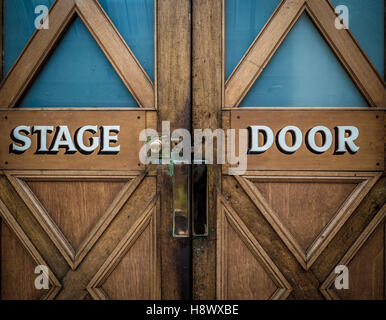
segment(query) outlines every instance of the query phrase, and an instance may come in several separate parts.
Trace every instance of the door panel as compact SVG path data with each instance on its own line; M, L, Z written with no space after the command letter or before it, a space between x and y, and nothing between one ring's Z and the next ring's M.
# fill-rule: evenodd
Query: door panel
M192 119L191 114L191 82L192 76L191 65L192 61L191 26L191 16L192 12L190 0L163 0L158 2L158 23L157 44L158 48L157 55L157 72L159 76L157 80L158 120L158 132L162 133L162 121L168 121L170 125L170 132L180 128L190 131ZM170 174L170 168L167 164L157 166L157 188L160 198L160 209L162 216L160 223L160 249L162 277L161 281L162 297L170 299L191 299L191 242L189 238L173 238L173 180Z
M3 68L6 75L0 87L0 194L0 264L1 299L257 299L385 299L385 247L386 181L384 177L384 125L385 83L379 71L380 46L366 41L370 32L379 29L378 7L369 13L375 24L362 29L355 19L359 4L353 0L352 31L335 29L336 13L328 0L239 1L227 0L169 0L155 1L55 0L50 10L50 29L33 32L32 28L16 44L4 35L5 62ZM138 159L139 149L148 141L138 141L139 132L147 128L162 130L165 121L169 121L170 129L245 129L252 125L269 125L276 134L286 125L298 125L305 140L311 127L324 124L336 138L335 127L341 125L356 125L360 130L359 151L341 155L332 147L323 154L312 153L306 142L294 153L284 153L277 141L263 154L246 153L248 164L245 172L231 171L232 165L215 163L207 167L207 188L191 188L208 194L185 195L184 199L208 199L204 234L179 238L173 237L174 191L174 162L144 166ZM111 143L122 148L116 154L102 153L103 146L88 153L77 144L73 153L64 134L58 151L51 150L57 138L53 129L47 136L47 151L41 152L42 136L33 132L33 125L68 126L70 139L85 125L119 125L119 139ZM31 148L23 152L14 152L11 131L18 125L30 126ZM37 265L48 266L49 289L36 290L34 284ZM349 268L349 290L337 290L335 268L340 264ZM51 86L49 95L40 97L52 80L66 79L60 100ZM1 7L6 11L3 35L12 27L15 13L8 13L10 1L4 0ZM95 142L99 132L87 131L82 144ZM66 75L82 58L91 64ZM309 44L316 53L297 60ZM83 54L71 59L77 45L84 48ZM63 62L63 72L55 76L59 67L51 61ZM321 135L314 140L319 147L327 139ZM287 134L284 140L290 146L296 139ZM331 93L325 98L328 84ZM36 109L19 108L28 105Z
M325 125L334 121L350 122L359 126L364 117L376 120L378 129L360 144L364 149L379 142L376 153L368 158L373 165L367 169L356 167L365 163L349 158L346 167L344 157L337 157L332 152L319 156L303 153L300 149L292 154L285 154L276 148L275 140L272 149L261 154L248 154L248 170L240 175L229 175L229 165L223 165L220 183L217 176L211 176L208 183L216 183L216 212L210 211L215 223L209 217L209 227L216 230L215 249L211 238L194 240L194 266L193 281L197 298L222 299L384 299L385 242L384 231L386 192L383 174L384 150L384 128L385 82L349 31L334 28L335 13L328 1L283 0L278 7L258 34L256 30L261 12L255 14L251 9L247 15L231 1L204 1L193 1L193 34L200 35L200 49L194 50L193 68L194 80L193 100L201 103L193 104L193 114L199 113L205 103L199 100L222 88L223 96L207 107L206 112L212 115L221 114L222 129L245 129L253 124L274 127L279 118L284 120L274 131L274 135L286 125L311 126L302 130L305 137L307 130L321 122ZM308 72L311 76L303 83L312 102L299 98L292 89L279 85L287 81L282 69L287 69L289 78L297 67L301 71L296 79L288 82L292 85L301 83L300 77ZM323 70L315 71L320 65L320 59L306 50L311 62L319 61L305 69L306 61L293 52L313 42L312 49L323 48L322 53L335 69L327 68L323 64ZM342 78L344 82L333 84L333 90L339 89L352 98L347 105L339 95L326 97L320 83L323 72L329 84ZM348 290L336 290L334 282L337 275L334 271L338 264L347 266L350 274ZM352 16L353 34L363 42L365 32L369 36L375 29L361 28ZM246 27L242 37L253 34L249 50L235 39L236 30ZM215 65L222 63L222 84L210 79L216 79L207 64ZM293 38L292 50L287 50L286 59L280 58L280 51L285 49L292 33L298 31L301 36ZM372 41L364 48L368 53L383 50L383 45ZM213 128L210 121L201 120L199 128ZM383 27L371 25L377 29L376 37L383 37ZM222 44L211 41L219 32L222 36ZM381 15L383 20L383 11L367 11L370 16ZM346 5L356 13L358 3L354 3ZM210 31L203 35L202 26L211 25ZM209 287L214 281L216 285L215 297ZM269 73L276 60L277 74ZM337 113L344 114L349 118L338 120ZM323 164L322 158L331 156L330 160ZM205 277L196 271L206 269ZM308 42L301 37L305 34L310 36ZM239 51L240 61L233 61ZM269 12L262 0L261 8ZM308 155L316 157L307 163ZM218 85L214 88L209 86L207 82ZM363 116L355 117L359 109ZM295 142L288 137L288 145ZM360 129L362 135L369 131ZM272 76L270 82L263 79ZM202 52L208 53L205 60ZM269 157L276 152L278 157Z
M1 260L1 268L2 272L1 283L1 297L5 300L15 300L22 299L35 300L42 299L49 290L36 290L34 283L36 277L33 271L36 267L36 263L15 234L6 223L1 223L1 241L7 244L2 246L1 257L8 257Z
M123 32L122 37L96 0L67 1L56 0L50 9L50 29L36 31L3 81L0 91L2 130L10 130L19 125L30 126L31 148L13 155L8 151L10 133L3 133L0 189L1 299L156 299L161 297L160 236L160 211L156 171L140 163L138 156L142 144L138 139L140 131L147 128L157 129L155 86L138 60L143 60L152 77L156 77L154 65L155 38L154 31L157 2L148 1L143 8L136 1L124 1L127 10L135 7L138 14L143 13L142 19L152 19L135 42L134 29L141 23L132 21L126 25L119 21L118 9L102 3ZM20 13L8 12L20 8L35 20L34 4L12 7L9 1L4 1L5 19L4 33L9 31ZM49 289L35 289L35 267L40 265L48 267ZM120 135L122 139L108 141L110 147L120 145L119 152L104 152L105 140L102 125L119 125L119 129L113 129L111 137ZM79 129L85 125L95 125L98 130L86 130L83 136L83 148L79 141ZM53 126L44 135L31 129L35 125ZM12 41L5 39L5 52L13 54ZM60 126L68 128L69 135L54 133ZM137 60L127 43L131 42L141 57ZM99 149L84 151L92 145L99 144ZM20 48L25 39L15 37ZM59 149L55 153L52 146L59 141ZM26 106L36 107L33 111L20 108ZM5 61L4 72L9 69ZM137 108L115 108L132 106ZM72 142L76 149L72 152Z

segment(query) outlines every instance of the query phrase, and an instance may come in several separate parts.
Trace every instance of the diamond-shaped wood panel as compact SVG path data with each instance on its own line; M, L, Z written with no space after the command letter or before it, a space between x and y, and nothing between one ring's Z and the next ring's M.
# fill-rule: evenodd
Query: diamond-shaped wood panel
M109 175L105 177L98 175L77 176L65 175L61 173L46 175L36 174L24 175L17 172L10 172L6 175L11 183L67 261L72 269L76 269L101 235L142 180L145 174L135 176Z
M335 280L338 275L334 269L321 286L320 290L327 299L358 300L382 300L386 299L385 292L386 286L385 271L386 229L386 224L385 220L386 214L386 205L384 205L347 252L338 264L348 267L348 279L349 289L335 289Z
M3 202L0 199L0 254L1 258L0 269L1 297L4 300L27 300L50 299L54 299L61 288L61 284L48 266L28 237L24 232ZM49 285L49 289L36 289L34 284L36 277L41 274L34 274L35 268L40 265L45 266L49 269L48 275Z
M379 173L365 173L361 176L356 175L338 177L330 173L325 173L308 177L303 174L288 176L261 176L235 177L239 182L252 200L297 259L304 269L309 269L324 249L347 220L378 179Z
M275 300L282 299L286 299L292 290L290 285L283 275L245 225L231 206L222 196L219 196L218 205L217 238L217 299L242 299L265 300L270 299Z
M149 204L141 216L125 235L118 245L87 286L87 290L94 299L98 300L117 299L121 300L142 299L160 299L159 282L159 278L157 270L157 259L156 212L156 199Z

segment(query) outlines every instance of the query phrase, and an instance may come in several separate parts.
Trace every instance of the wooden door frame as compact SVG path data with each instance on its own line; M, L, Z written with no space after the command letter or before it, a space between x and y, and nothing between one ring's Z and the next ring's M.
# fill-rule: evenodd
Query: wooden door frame
M131 77L113 57L111 61L120 76L140 105L158 109L158 129L162 120L169 120L175 128L189 128L192 122L192 129L210 128L215 129L227 124L227 112L223 116L224 107L236 107L256 80L292 26L300 11L286 15L284 2L291 3L299 10L305 6L313 18L326 7L327 2L319 5L317 0L284 0L248 50L247 55L264 60L260 66L244 84L244 89L232 89L232 83L244 71L242 61L230 79L225 84L225 0L156 0L156 34L156 72L153 95L150 99L150 88L146 79L136 67L147 94L142 98L141 90L134 88L130 81ZM166 168L158 168L157 173L157 192L161 197L160 207L162 219L160 224L161 280L161 290L160 297L164 299L180 299L188 296L182 288L186 278L181 251L183 247L189 247L187 241L176 240L171 237L171 183ZM216 226L218 207L218 195L222 190L221 166L214 165L209 168L209 205L208 220L209 237L193 239L192 256L193 273L192 290L194 299L216 299ZM326 24L326 16L322 16L317 26L371 106L383 108L385 103L379 96L379 88L385 85L370 62L349 31L344 32L339 40L336 34L330 37L331 31ZM337 248L340 238L349 238L336 256L326 252L324 256L329 265L337 262L360 235L364 222L375 216L384 200L382 193L384 177L377 183L354 213L351 219L339 232L331 245ZM277 33L276 41L266 41L268 51L262 57L256 48L264 41L265 35L270 36L275 26L284 24L282 31ZM13 107L22 93L18 92L0 94L2 106ZM50 240L42 237L40 244L44 252L56 252ZM319 264L320 269L315 272L317 280L324 281L330 271ZM63 275L66 269L64 260L56 265L59 275ZM86 18L90 12L81 4L82 0L75 1ZM40 66L43 62L44 53L38 57L34 56L35 66ZM28 212L15 194L13 199L28 216ZM355 52L354 62L346 59L344 52ZM64 25L57 25L52 37L58 37ZM127 51L126 45L122 43L118 46L117 52ZM25 89L31 79L24 79L19 85ZM30 222L38 232L44 233L32 219ZM4 180L3 188L13 194L8 183ZM112 52L112 47L107 46L103 52ZM106 27L110 32L114 33L111 25ZM1 20L0 39L2 41L2 22ZM15 76L11 76L7 82L12 82ZM134 57L128 63L136 63ZM11 72L16 75L19 68ZM345 46L339 45L341 39ZM51 47L47 44L43 50ZM363 69L368 71L362 74Z
M160 226L160 204L157 190L156 173L149 168L137 168L133 171L112 171L68 170L64 171L40 170L25 170L19 171L0 170L0 216L15 233L22 245L37 263L49 266L51 287L43 299L84 299L88 292L94 299L104 299L108 298L99 287L138 237L141 231L149 227L151 234L151 247L154 252L150 253L151 299L161 299ZM96 0L55 0L49 11L51 24L49 30L36 30L3 81L0 91L0 108L14 112L19 112L14 107L39 71L76 14L80 17L119 76L138 104L139 108L113 108L118 111L123 110L143 113L146 128L156 128L157 86L157 66L155 72L155 83L154 85L112 22ZM122 191L88 237L91 242L85 243L77 255L68 248L61 232L51 226L42 208L21 180L27 177L34 179L60 179L69 181L86 179L110 181L117 179L134 179ZM75 111L111 111L112 108L56 108L54 112ZM98 237L108 240L103 231L110 227L118 237L105 245L100 243ZM154 0L155 20L155 49L154 56L157 63L157 37L159 26L157 22L158 0ZM34 108L36 112L53 110L48 108ZM2 40L3 20L1 15L0 40ZM1 14L4 1L0 0ZM129 207L124 209L127 202Z
M224 0L192 0L192 49L192 121L193 129L210 129L215 130L222 127L222 121L223 89L225 73L224 64L224 26ZM216 233L217 227L218 195L221 191L221 165L217 165L215 160L213 165L208 165L208 237L197 237L193 239L193 254L192 258L193 272L193 299L201 300L210 299L216 299L216 245L217 237ZM213 155L218 154L214 148Z
M323 37L368 103L371 108L383 111L385 107L385 82L349 30L338 31L331 22L337 18L330 2L326 0L283 0L255 39L229 78L225 79L225 0L192 0L193 14L192 27L193 31L192 40L193 52L192 69L192 114L193 128L229 129L230 113L240 106L241 102L269 62L302 13L307 12ZM259 241L273 261L266 264L268 269L270 264L285 272L287 278L291 284L287 289L292 290L290 298L303 299L322 299L331 276L331 266L337 265L349 248L353 252L359 245L355 243L368 222L375 218L377 223L383 210L382 205L386 201L385 188L385 177L380 174L375 174L370 184L372 188L363 193L358 204L349 218L334 235L329 244L330 250L324 250L319 257L314 259L313 264L301 266L285 245L279 252L273 243L283 243L260 210L246 195L239 179L226 175L222 176L221 166L213 165L209 167L209 210L208 215L209 237L193 239L193 299L226 299L221 282L223 278L221 251L216 244L222 239L221 224L224 209L232 212L232 207L239 209L240 200L245 198L246 208L237 211L240 220L253 237ZM370 226L362 237L368 237ZM275 298L284 298L289 294L285 294ZM304 270L304 266L309 267L309 271ZM321 288L318 283L325 283ZM306 108L290 108L300 110Z
M157 75L158 127L158 132L161 132L162 121L169 121L171 133L174 129L183 128L191 131L191 9L191 0L163 0L158 2L157 17L157 44ZM160 206L161 216L160 223L161 287L161 299L189 299L191 295L190 263L191 247L191 242L189 238L173 238L172 233L173 218L172 193L173 188L168 165L157 165L157 191L160 196Z

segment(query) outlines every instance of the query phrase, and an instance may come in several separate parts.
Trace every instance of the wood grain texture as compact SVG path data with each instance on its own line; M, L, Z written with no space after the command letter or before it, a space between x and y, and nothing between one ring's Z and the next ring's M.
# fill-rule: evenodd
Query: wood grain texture
M174 129L181 128L191 130L191 0L162 0L157 2L157 75L158 119L158 131L161 132L161 121L170 121L171 133ZM189 239L172 239L172 180L167 166L159 167L157 173L157 189L160 195L160 206L161 214L159 241L160 241L161 259L162 299L189 299L191 293L189 280L190 266L190 256L191 248Z
M0 131L0 168L28 170L28 169L51 170L140 170L144 170L145 166L139 162L139 151L143 144L139 139L140 132L145 129L147 112L136 108L127 111L105 109L89 111L75 109L58 111L54 110L48 111L26 110L16 110L0 111L1 124ZM111 147L120 145L120 150L118 154L99 154L100 146L92 154L83 154L78 151L69 155L63 147L57 154L36 154L38 138L37 134L29 134L32 144L30 148L22 154L9 153L9 147L12 142L10 136L12 130L19 125L31 126L31 132L33 125L43 125L56 127L62 125L67 125L74 144L76 130L86 125L98 125L98 133L92 136L90 132L84 134L84 144L88 144L87 140L93 136L101 136L100 125L120 125L120 130L117 143L111 143ZM47 133L47 147L50 146L54 137L54 133ZM117 134L111 133L112 137Z
M285 0L280 4L252 44L225 84L225 96L224 107L238 107L241 102L262 72L295 23L300 15L303 11L306 0Z
M224 71L223 64L223 0L192 0L192 89L192 130L209 128L213 130L221 127L221 114ZM221 184L221 166L212 164L208 169L208 237L197 237L193 239L193 254L192 258L193 278L193 299L214 299L216 295L215 290L215 251L216 245L215 236L216 232L217 198L217 192ZM213 155L217 155L217 148L215 144Z
M95 274L131 228L138 221L150 202L155 198L156 179L154 175L145 178L144 167L137 164L139 145L135 122L140 122L145 126L156 127L156 113L145 108L133 118L124 114L128 109L108 109L108 114L113 114L111 120L129 121L120 127L129 130L132 140L128 137L121 139L128 143L126 156L122 164L109 157L111 171L106 163L94 168L95 162L87 158L83 159L83 167L71 167L74 163L73 159L62 159L62 168L58 158L47 161L43 159L32 161L24 159L17 172L7 170L8 179L0 175L0 191L1 213L4 218L4 208L9 208L9 217L15 220L14 226L19 226L18 236L25 240L23 244L31 255L32 250L36 245L35 263L48 265L63 283L63 290L58 294L58 299L79 299L90 298L86 290L87 285ZM52 20L49 31L36 31L3 83L0 92L0 107L12 108L40 70L74 16L78 14L140 106L154 109L155 100L154 86L114 26L96 0L56 0L49 13ZM148 285L151 294L145 297L155 299L160 297L159 262L159 252L157 240L159 210L158 205L148 229L151 235L149 239L149 249L144 256L141 248L134 253L137 258L149 256L149 268L136 269L146 278L150 273L151 281ZM51 235L47 226L42 224L35 208L30 189L20 181L25 178L31 183L31 187L50 211L55 213L56 223L62 227L75 249L73 259L70 263ZM62 125L68 119L76 121L94 121L98 125L109 117L93 118L93 112L102 111L92 108L75 111L86 112L67 117L61 112L67 112L66 108L51 109L54 121ZM20 258L22 263L15 268L14 276L21 272L28 276L30 267L21 251L13 247L13 242L9 241L10 247L1 253L1 260L11 264ZM4 120L17 119L29 121L32 117L23 115L21 110L12 110L12 116L2 117L2 125ZM36 113L36 121L51 121L46 109L36 109L30 112ZM133 170L125 170L125 164L131 156L135 159ZM128 275L119 273L114 276L119 283L125 282ZM52 297L58 293L59 282L51 286ZM1 285L6 284L6 289L11 291L13 287L1 279ZM28 278L19 277L27 286L30 282ZM36 171L25 165L34 162ZM128 177L135 178L135 183L127 183ZM0 231L0 238L5 234L9 238L6 232ZM137 291L136 296L146 298ZM10 250L19 257L11 256ZM128 292L120 292L127 296ZM115 188L108 188L113 184ZM4 225L4 219L0 222ZM30 240L30 244L24 245Z
M312 271L322 284L323 283L336 266L337 266L346 253L355 242L363 231L377 214L386 202L386 178L382 176L353 213L348 221L343 225L341 229L330 243L327 250L323 251L311 268Z
M355 170L362 171L383 171L384 157L384 141L378 137L383 137L384 131L383 111L368 108L368 111L349 111L341 109L335 111L318 109L298 110L291 109L283 110L261 109L255 110L238 108L231 112L231 128L238 129L246 129L250 126L257 125L264 125L270 127L276 137L281 129L289 125L296 126L301 130L303 138L302 146L295 152L291 154L285 154L278 149L275 142L266 152L259 154L251 154L247 155L248 165L248 170L306 170L351 171ZM307 132L314 127L322 125L328 127L335 138L334 127L345 125L353 125L359 129L359 137L354 142L361 149L355 154L346 153L341 155L335 154L334 139L331 148L323 154L312 153L307 147L305 141ZM238 150L238 138L236 138L236 150ZM286 142L291 146L291 141Z
M217 294L217 299L253 299L262 300L273 299L271 300L285 299L291 293L292 289L289 283L250 231L224 197L220 195L218 199L217 236Z
M323 230L357 186L357 183L311 182L256 182L255 185L261 192L264 197L283 223L294 236L300 245L302 249L306 252L316 238Z
M3 61L3 0L0 0L0 53L1 61ZM1 63L0 66L0 78L2 81L3 77L3 63Z
M63 287L56 299L65 300L71 299L79 300L84 299L88 292L87 287L93 278L101 268L102 266L111 255L125 236L143 216L145 211L154 199L156 192L156 181L154 177L146 177L133 193L109 225L105 232L101 234L97 241L90 251L79 265L76 270L70 270L62 280Z
M313 300L324 299L318 290L319 282L313 274L304 270L293 255L275 232L259 210L250 199L241 186L233 177L227 176L223 176L222 184L224 197L235 210L243 223L247 226L249 231L260 244L269 257L281 272L292 288L292 296L296 299L309 299Z
M151 271L149 267L151 254L150 239L150 232L148 226L142 233L130 250L126 254L106 280L102 286L103 290L106 292L110 299L117 300L128 300L137 299L142 300L151 298Z
M48 275L45 271L45 274L48 278L49 285L48 289L43 289L43 295L39 295L39 299L54 299L61 287L61 285L53 272L47 264L31 241L24 232L4 203L0 199L0 222L4 225L0 225L0 229L7 226L8 230L0 231L0 237L6 236L0 240L1 251L6 254L1 256L3 261L5 261L4 268L0 266L1 280L5 280L0 283L6 285L0 289L5 292L11 292L11 296L16 292L16 296L8 299L24 299L26 298L22 293L18 298L19 289L14 287L19 284L14 284L12 280L16 277L20 277L21 273L26 273L27 277L34 273L36 266L46 266L48 269ZM36 274L35 277L21 284L22 289L27 286L26 291L32 293L31 288L33 287L34 291L37 291L33 285ZM15 266L11 264L15 262L20 259L26 263ZM12 267L15 267L16 272L12 274ZM17 239L20 245L18 246L14 239ZM0 296L3 300L3 294ZM31 260L32 262L32 269L31 266ZM10 262L11 266L7 263Z
M347 266L350 272L350 285L351 289L347 290L334 290L341 300L384 300L385 296L384 292L385 286L385 226L382 222L352 260Z
M328 0L308 0L306 3L306 9L315 24L350 76L368 102L370 106L382 108L386 107L386 98L385 83L382 76L378 72L352 34L348 29L339 30L335 28L334 23L336 16L334 8Z
M30 255L26 251L22 246L14 234L3 221L1 224L1 264L0 268L1 272L1 300L39 300L46 294L48 290L37 290L34 285L35 278L38 276L33 273L37 265Z
M327 299L341 299L348 300L352 299L361 300L384 300L386 284L385 279L385 249L386 245L385 230L386 205L384 205L366 227L346 253L339 263L339 265L346 265L349 271L349 288L345 290L337 290L334 283L336 275L333 270L322 285L320 289Z
M17 223L36 248L39 253L59 280L66 274L69 268L68 264L61 254L32 213L18 194L5 176L0 176L0 198L14 218Z
M156 204L158 199L155 198L134 225L130 229L90 282L87 287L88 292L96 299L119 299L123 300L140 299L159 299L160 295L159 262L157 253L157 213Z
M227 298L233 300L241 299L248 300L267 300L274 294L277 289L276 285L264 269L259 263L234 230L232 226L228 224L226 227L227 229L227 249L228 253L227 255L228 275Z
M66 231L73 235L71 228L71 220L66 213L63 217L55 220L34 194L23 179L27 179L17 171L7 173L7 177L41 225L67 261L71 268L76 269L88 252L108 226L133 192L142 181L145 174L143 173L137 176L127 176L122 178L111 175L107 181L120 182L125 182L119 189L115 195L107 205L106 209L95 222L90 231L79 244L79 248L73 248L68 240L60 228L57 223L60 222L64 223ZM99 175L93 176L86 172L80 172L76 175L72 176L70 174L66 175L61 172L55 174L48 172L53 177L46 176L47 172L40 172L40 176L36 174L34 178L27 178L28 180L51 182L55 182L59 181L66 182L73 181L94 183L100 181ZM45 194L39 194L48 207L53 207L55 212L67 211L68 206L61 203L50 203L54 199L59 198ZM87 213L88 218L93 214ZM46 201L47 197L51 201ZM38 193L43 190L37 190Z
M115 182L85 181L27 181L27 184L34 194L42 204L50 216L70 243L73 249L77 251L82 243L105 212L126 182L121 181Z
M304 269L308 270L347 220L366 195L371 189L382 174L369 172L360 177L355 172L351 172L351 177L347 176L339 178L332 176L328 172L310 177L299 173L294 173L290 178L276 175L271 172L266 172L265 177L258 177L250 176L244 177L236 176L235 178L240 184L252 200L286 245L291 251ZM317 236L311 243L311 245L304 250L301 245L293 234L280 218L280 214L274 211L267 201L262 195L258 188L254 185L259 182L268 182L281 182L302 183L306 182L323 183L349 183L357 185L353 191L342 200L336 211L326 225L322 226L320 232ZM300 195L304 197L304 193ZM300 201L305 202L305 200Z

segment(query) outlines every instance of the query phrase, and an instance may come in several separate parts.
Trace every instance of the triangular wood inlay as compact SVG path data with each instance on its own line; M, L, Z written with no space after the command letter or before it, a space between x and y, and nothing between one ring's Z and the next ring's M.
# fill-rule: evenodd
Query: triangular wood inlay
M354 257L347 266L349 271L349 289L343 290L336 290L333 282L332 288L340 299L347 300L383 300L385 297L384 291L385 285L385 223L380 224Z
M231 300L245 299L248 300L267 300L279 289L268 273L245 244L240 237L229 223L227 223L227 241L228 245L227 252L227 263L228 267L227 294L227 298Z
M64 175L60 172L54 172L48 175L32 172L28 176L14 172L8 172L7 177L15 189L61 253L73 270L75 270L103 233L144 178L145 172L138 175L117 175L107 172L105 176L89 174L84 176L78 175Z
M263 182L255 184L271 207L288 230L295 238L303 250L306 251L325 227L332 219L339 209L358 185L357 183L295 182ZM301 200L298 196L301 195Z
M385 219L386 215L386 206L385 204L363 231L357 239L337 265L345 265L348 269L348 279L349 289L335 289L335 279L339 275L335 273L335 267L321 286L320 290L327 299L340 300L338 299L349 300L382 300L386 299L385 290L386 288L385 275L384 271L386 262L385 258L386 254L386 223Z
M47 294L49 290L37 290L34 285L34 282L37 275L33 273L37 265L38 265L23 247L13 231L7 226L5 222L0 220L0 224L1 228L0 232L1 240L0 238L1 249L0 256L2 257L0 267L1 276L0 280L1 286L1 300L38 300L43 298Z
M150 227L149 224L139 237L128 251L123 257L115 268L102 285L101 287L111 300L130 300L134 299L145 300L151 298L151 274L150 270L151 244L151 236Z
M151 299L155 300L160 299L160 279L157 270L157 239L156 204L158 200L157 195L149 204L130 228L110 255L105 262L91 280L87 287L88 292L93 298L97 300L120 299L124 300L137 299Z
M217 299L268 299L273 300L286 299L293 289L284 276L240 218L236 212L221 194L218 199L217 234Z
M1 289L0 298L5 299L19 300L26 299L42 299L47 300L56 298L55 297L61 289L61 285L57 278L31 241L2 200L0 198L0 255L1 259L0 264L0 279ZM38 275L34 273L37 266L44 266L48 268L49 289L36 290L34 281Z
M276 175L259 177L255 176L246 177L234 176L264 216L299 262L304 269L308 270L331 240L344 224L362 200L371 189L379 178L381 174L367 172L360 175L356 173L339 177L332 173L314 174L306 177L302 172L297 176L295 172L292 176L282 176Z
M46 210L49 215L67 239L76 252L96 224L106 211L126 182L119 181L117 182L81 181L25 181L31 190Z

